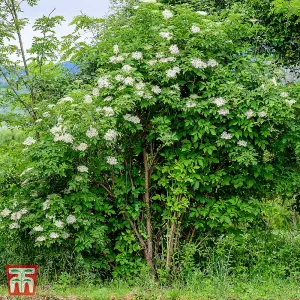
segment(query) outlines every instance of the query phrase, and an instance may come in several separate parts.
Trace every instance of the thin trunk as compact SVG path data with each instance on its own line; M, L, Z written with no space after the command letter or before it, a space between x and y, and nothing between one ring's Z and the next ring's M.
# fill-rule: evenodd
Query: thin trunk
M171 260L172 254L173 254L174 236L176 228L176 213L174 213L174 219L173 219L170 231L170 236L169 241L167 247L167 253L166 264L166 268L168 271L170 266Z
M152 229L151 218L150 205L150 201L149 184L150 186L149 179L149 172L147 154L146 146L144 144L143 153L144 173L144 177L145 183L144 185L145 189L145 193L144 197L146 209L146 221L147 241L147 250L146 259L151 269L152 274L155 275L155 269L153 263L153 248Z

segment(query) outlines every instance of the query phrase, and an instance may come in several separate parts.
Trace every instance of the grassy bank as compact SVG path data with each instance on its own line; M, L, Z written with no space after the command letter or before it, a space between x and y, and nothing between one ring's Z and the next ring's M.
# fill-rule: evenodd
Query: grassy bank
M244 279L233 279L221 280L217 278L204 278L195 274L189 283L185 285L178 283L170 287L160 287L153 284L142 283L135 286L130 286L122 281L116 281L100 286L86 285L80 284L75 287L58 284L51 286L39 287L35 299L118 299L122 300L137 299L180 299L184 300L193 299L282 299L300 299L300 286L296 280L285 280L275 279L263 280L258 278L250 280ZM0 293L2 300L7 294L6 287L2 287Z

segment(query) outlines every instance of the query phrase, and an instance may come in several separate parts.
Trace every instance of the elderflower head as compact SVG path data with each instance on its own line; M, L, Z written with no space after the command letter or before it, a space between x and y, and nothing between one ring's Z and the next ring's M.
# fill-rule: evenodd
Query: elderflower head
M232 138L232 135L229 133L225 131L221 134L221 138L227 140Z
M75 221L77 221L75 216L71 215L69 215L66 220L67 224L73 224L77 222Z
M227 116L225 115L229 114L229 109L223 108L225 109L222 109L218 110L218 114L220 115Z
M16 213L12 213L10 219L13 220L17 220L21 219L22 215L22 213L20 212L14 212Z
M131 71L133 68L129 65L124 65L122 68L122 72L123 71L126 73L132 72Z
M209 14L207 12L203 11L196 11L196 13L202 16L206 16Z
M60 135L56 134L54 138L54 140L55 142L60 141L71 144L74 142L74 137L70 134L66 133L62 135Z
M57 233L53 232L52 231L49 235L50 238L55 239L59 237L59 235Z
M207 64L209 67L213 67L218 66L218 62L214 59L210 59L207 61Z
M114 45L113 48L114 55L115 53L117 55L119 52L119 46L118 45Z
M86 136L90 138L96 137L98 136L98 132L97 129L91 126L90 127L86 132Z
M217 107L220 107L226 104L226 100L223 98L213 98L213 103L217 105Z
M157 60L155 59L151 59L153 60L149 60L148 63L151 67L152 66L156 64L157 62Z
M112 107L106 106L102 108L102 110L105 116L107 117L114 116L115 114L115 113Z
M169 32L161 32L160 31L159 36L168 40L171 40L173 36L173 34Z
M21 228L20 227L20 225L16 222L15 222L11 224L10 223L9 228L10 230L15 229Z
M207 63L206 63L200 59L194 59L196 58L192 59L191 58L191 63L194 68L201 69L207 68L208 64L207 66Z
M24 140L23 145L29 146L35 144L36 142L36 140L34 139L30 136L28 137Z
M51 116L52 115L48 112L44 112L43 115L44 118L50 118Z
M292 105L296 103L296 101L292 99L293 100L285 100L286 103L291 106Z
M200 32L200 28L197 26L193 25L191 28L192 33L199 33Z
M79 151L84 151L88 149L88 145L85 143L81 143L79 145L75 145L74 144L73 149Z
M104 136L104 139L107 141L115 141L117 139L118 135L118 134L115 130L111 129L109 129Z
M84 173L88 173L88 167L81 165L82 166L78 166L77 169L79 172Z
M281 97L285 98L289 96L289 93L287 92L281 92L280 95Z
M180 72L180 68L178 67L173 67L173 68L166 71L166 76L169 78L176 78L177 74L181 73Z
M66 232L63 232L62 235L61 235L63 239L66 239L70 237L70 234Z
M249 110L245 113L245 115L247 118L248 119L249 119L254 116L254 113L251 109Z
M87 104L91 104L93 101L91 96L87 94L87 95L84 96L84 103Z
M113 56L109 58L110 63L115 64L116 64L120 63L124 61L124 57L122 56Z
M243 147L247 147L247 142L243 140L239 140L237 143L238 145Z
M192 108L197 106L197 103L193 101L187 101L186 104L187 109L188 108Z
M132 54L132 58L136 60L140 60L143 59L143 54L140 52L133 52Z
M99 78L97 84L98 82L98 87L101 88L110 88L110 82L108 77L106 76L101 77Z
M45 236L40 236L36 238L36 242L42 242L46 240Z
M71 102L71 103L75 100L71 97L67 96L68 97L65 97L61 99L60 99L59 103L62 103Z
M162 89L158 86L153 86L151 90L152 90L153 93L159 95L162 91Z
M169 10L164 10L162 14L163 14L164 19L169 19L173 17L173 13Z
M107 163L111 165L115 165L119 163L118 162L116 158L112 156L108 156L106 159Z
M170 53L176 55L180 54L180 53L179 49L177 45L171 45L169 48Z
M109 102L113 100L113 97L111 96L109 96L103 99L105 100L102 101L106 102Z
M43 231L43 227L40 225L36 226L33 228L33 231L38 232L42 232Z
M43 205L43 210L46 210L50 208L50 200L49 199L47 200L44 202L43 201L42 207Z
M262 118L267 116L267 113L264 111L260 111L259 113L258 111L258 116Z
M54 223L54 225L58 228L63 228L64 226L64 222L63 222L60 220L56 220Z
M7 208L5 208L0 214L2 217L6 217L10 215L11 212L12 211Z
M126 114L125 116L124 114L124 119L135 124L140 124L140 119L139 117L128 114Z
M134 78L130 77L126 77L124 80L124 84L129 86L133 86L135 81Z
M93 96L98 97L100 94L99 89L97 88L93 88L92 92Z
M115 76L115 80L119 82L122 82L124 79L125 78L121 75L119 74Z
M22 176L34 169L33 167L29 168L28 168L23 171L20 175L21 176Z

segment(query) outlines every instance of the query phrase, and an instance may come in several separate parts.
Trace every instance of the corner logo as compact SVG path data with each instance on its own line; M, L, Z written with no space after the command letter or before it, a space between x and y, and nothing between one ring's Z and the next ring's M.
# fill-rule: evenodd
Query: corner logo
M35 295L36 287L36 282L38 270L38 265L7 265L6 270L8 286L9 295L14 296L31 296Z

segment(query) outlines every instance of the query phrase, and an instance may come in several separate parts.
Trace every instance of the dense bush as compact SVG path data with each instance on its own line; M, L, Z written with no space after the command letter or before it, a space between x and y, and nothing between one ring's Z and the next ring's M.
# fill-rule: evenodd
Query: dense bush
M97 66L96 74L85 74L83 70L72 90L55 104L37 103L39 118L23 143L25 147L20 153L20 165L24 165L12 190L5 190L1 199L1 225L9 229L12 238L18 236L33 240L37 247L55 249L58 245L75 250L77 257L91 268L98 268L104 275L125 276L137 274L146 262L152 273L163 280L171 274L176 275L199 264L200 258L195 262L203 239L230 232L236 233L261 223L262 201L271 197L286 195L287 199L294 198L293 187L298 184L296 154L298 133L296 109L297 90L292 87L280 85L281 72L271 58L259 55L247 40L256 39L256 33L265 28L240 13L230 13L225 17L209 16L204 12L196 12L186 5L171 8L155 3L140 3L130 16L111 19L98 44L84 57L79 58L85 66L90 63ZM247 238L241 245L236 241L236 255L248 242ZM294 178L283 186L281 178L287 176ZM248 263L236 261L236 269Z

